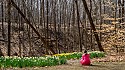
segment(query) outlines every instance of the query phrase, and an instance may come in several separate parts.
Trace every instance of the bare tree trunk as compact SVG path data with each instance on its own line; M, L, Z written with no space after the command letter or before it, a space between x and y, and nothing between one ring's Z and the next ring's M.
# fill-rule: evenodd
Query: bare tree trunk
M75 23L75 5L73 0L73 20L72 18L73 22L72 24L73 28L73 33L76 31L74 31ZM74 38L73 44L75 47L75 34L73 34L73 38ZM72 49L74 52L74 48L73 46Z
M11 48L10 50L11 42L10 44L11 40L11 0L8 0L8 56L10 56Z
M105 0L103 0L103 4L104 8L103 14L107 13L105 11ZM105 20L102 22L105 23Z
M118 4L119 10L119 18L123 17L121 15L121 0L118 0ZM121 23L123 21L120 20L119 22Z
M61 14L62 11L60 11L61 9L61 5L60 4L59 14L60 14L59 19L60 20L59 23L58 27L58 31L61 32L61 20L62 22L61 17L62 17ZM57 48L58 51L56 52L60 53L59 46ZM59 1L60 3L61 4L62 1L61 0ZM58 42L59 44L59 41Z
M82 52L82 47L81 38L80 25L79 21L80 19L78 7L78 3L79 2L75 1L77 9L77 21L79 34L79 46L80 44L79 49L80 47L80 52Z
M4 22L3 24L4 20L4 12L3 14L4 11L3 6L3 2L1 3L1 7L2 13L1 11L2 17L2 34L3 38L5 38L4 33ZM3 55L1 48L0 49L0 56L4 56Z
M102 27L102 15L101 17L102 11L102 3L101 2L103 1L100 0L100 30L102 29L101 25ZM102 38L101 33L100 31L100 40L100 42Z
M125 3L124 5L125 0L122 0L122 22L124 22L124 11Z
M65 21L66 17L66 0L64 0L63 10L64 8L63 13L64 11L63 17L64 21L63 19L63 27L64 25L63 31L65 34L66 30L66 19ZM63 42L64 40L64 45L62 46L66 47L66 37L65 39L66 34L62 37L64 38Z
M49 20L48 18L49 15L48 15L49 14L49 11L48 11L48 5L50 5L48 4L48 0L46 0L47 2L46 2L47 4L46 4L47 6L46 5L47 17L46 17L47 18L46 21L48 21L46 22L47 24L45 29L46 29L46 46L48 46L49 43L48 42L49 42L49 34L48 34L48 30L50 29L48 28ZM46 53L48 50L46 49ZM47 28L47 29L46 28Z
M54 30L56 34L57 32L57 28L56 25L57 27L56 20L56 5L57 5L55 1L53 1L53 16L54 26ZM56 46L55 45L56 49L57 52L58 42L57 33L56 35L56 42L55 44Z
M114 0L116 1L115 6L116 6L115 9L115 15L114 13L115 17L114 15L115 19L115 22L118 20L116 20L117 18L117 8L118 2L117 4L118 0ZM116 30L117 26L115 23L115 35L116 33L117 35L117 28ZM117 54L118 52L118 45L115 45L116 49ZM120 12L120 14L121 14L121 13ZM121 21L120 20L120 22L121 22Z
M90 22L91 27L94 32L95 37L100 51L104 51L104 49L103 49L100 41L98 35L96 31L95 24L94 26L93 20L91 16L91 14L88 9L87 4L85 0L82 0L86 13Z
M90 47L92 50L93 44L93 35L92 28L90 28L90 37L91 35L90 39L91 37L90 42ZM90 0L90 13L93 13L92 12L92 0ZM91 14L91 15L92 15L93 14Z
M4 29L4 13L3 2L2 3L1 7L2 13L1 11L2 15L2 34L4 40L5 38L4 34L5 36Z

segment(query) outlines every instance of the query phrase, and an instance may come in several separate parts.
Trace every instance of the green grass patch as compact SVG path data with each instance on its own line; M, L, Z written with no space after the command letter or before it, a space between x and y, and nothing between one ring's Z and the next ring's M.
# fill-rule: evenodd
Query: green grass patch
M92 52L88 52L90 55L91 60L93 58L98 58L105 57L105 53L103 52L98 51L94 51Z
M19 68L26 67L38 67L51 66L57 65L64 64L66 63L66 59L62 57L56 57L52 56L54 57L21 57L23 58L17 57L0 57L0 67L6 67L4 68L11 67L21 67Z

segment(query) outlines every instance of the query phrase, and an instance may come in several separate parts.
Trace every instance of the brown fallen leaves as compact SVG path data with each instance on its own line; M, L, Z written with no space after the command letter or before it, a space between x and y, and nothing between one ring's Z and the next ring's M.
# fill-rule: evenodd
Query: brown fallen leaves
M95 58L91 59L91 62L120 62L125 61L125 55L107 55L106 57L100 58Z

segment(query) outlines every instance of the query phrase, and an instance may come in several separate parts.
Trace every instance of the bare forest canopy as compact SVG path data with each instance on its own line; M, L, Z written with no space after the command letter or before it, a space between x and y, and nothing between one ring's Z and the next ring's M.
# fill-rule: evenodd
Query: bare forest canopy
M124 20L125 20L124 16L125 10L124 12L125 6L124 0L0 0L0 55L5 55L32 56L41 56L47 54L52 54L66 52L77 52L85 50L83 49L94 50L107 51L109 50L115 52L124 51L124 45L125 47L124 38L125 31L124 27L125 25Z

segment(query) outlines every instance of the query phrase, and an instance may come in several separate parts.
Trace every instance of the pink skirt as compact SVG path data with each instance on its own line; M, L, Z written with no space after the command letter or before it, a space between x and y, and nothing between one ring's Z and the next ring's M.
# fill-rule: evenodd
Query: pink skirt
M82 65L90 65L90 60L85 60L81 59L80 62Z

